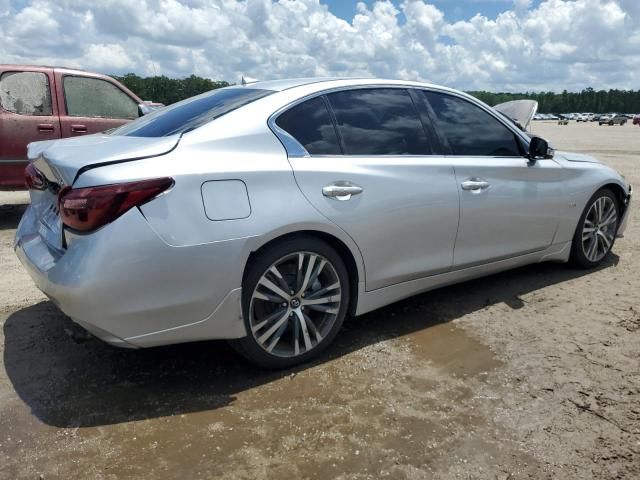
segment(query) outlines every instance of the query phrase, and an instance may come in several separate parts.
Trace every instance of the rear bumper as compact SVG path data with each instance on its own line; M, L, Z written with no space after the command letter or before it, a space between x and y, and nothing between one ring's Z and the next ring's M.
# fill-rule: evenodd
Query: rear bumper
M114 222L89 235L69 237L67 250L63 252L51 250L38 234L37 223L33 209L29 206L18 226L14 247L17 255L38 287L69 317L106 342L119 346L143 347L217 338L238 338L246 335L242 319L240 301L241 270L237 265L243 246L243 239L186 247L170 247L158 237L138 210L132 209Z
M630 214L632 197L633 193L632 185L629 184L625 210L616 235L618 238L622 238L627 227Z

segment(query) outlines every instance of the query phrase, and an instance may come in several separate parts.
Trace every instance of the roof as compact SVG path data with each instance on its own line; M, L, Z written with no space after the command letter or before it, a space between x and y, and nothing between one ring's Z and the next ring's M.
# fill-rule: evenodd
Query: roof
M304 78L283 79L252 82L242 86L248 88L263 89L265 90L280 91L296 87L317 83L340 80L340 77L306 77Z
M366 85L395 85L425 87L433 87L444 90L452 90L449 88L422 82L412 81L359 77L309 77L307 78L300 78L260 81L250 83L241 86L244 88L250 88L276 91L278 92L295 88L309 86L317 86L316 90L323 90L328 88L349 86Z

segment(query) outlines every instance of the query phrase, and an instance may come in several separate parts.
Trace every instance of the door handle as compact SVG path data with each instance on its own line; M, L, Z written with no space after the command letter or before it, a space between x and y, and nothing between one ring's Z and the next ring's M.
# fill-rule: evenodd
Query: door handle
M38 131L42 132L46 132L49 133L54 132L54 126L53 124L43 123L42 124L38 124Z
M357 195L363 192L363 188L357 185L347 182L340 181L323 187L322 190L323 195L327 197L342 201L350 200L353 195Z
M77 133L87 133L87 129L86 125L76 124L72 124L71 127L71 131Z
M490 186L489 182L481 179L476 178L472 178L461 183L462 190L474 191L478 191L486 189Z

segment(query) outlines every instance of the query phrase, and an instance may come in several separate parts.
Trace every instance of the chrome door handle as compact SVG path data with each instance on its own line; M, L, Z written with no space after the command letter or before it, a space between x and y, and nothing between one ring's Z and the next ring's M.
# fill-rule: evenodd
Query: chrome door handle
M357 185L353 184L349 182L336 182L333 184L322 187L322 191L323 195L327 197L342 201L350 200L353 195L357 195L363 192L363 188Z
M491 185L487 181L475 178L471 179L463 182L462 181L461 186L463 190L476 191L486 189Z

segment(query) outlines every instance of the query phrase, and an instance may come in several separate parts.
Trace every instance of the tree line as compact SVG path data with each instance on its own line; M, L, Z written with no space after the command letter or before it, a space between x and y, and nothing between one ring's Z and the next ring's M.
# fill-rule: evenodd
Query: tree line
M587 88L578 92L569 92L565 89L562 93L548 92L498 93L483 91L473 91L467 92L491 106L511 100L526 99L535 99L539 105L538 111L542 113L558 113L581 112L604 113L612 112L625 113L640 113L640 91L611 89L597 91L592 88ZM140 77L132 72L122 76L113 76L144 100L149 100L167 105L192 96L214 89L229 86L230 82L222 81L216 81L194 75L181 79L169 78L165 76Z
M538 101L538 113L574 113L578 112L605 113L613 112L620 113L640 113L640 91L611 89L597 91L592 88L587 88L579 92L569 92L565 90L561 93L547 92L501 93L495 93L483 91L467 92L491 106L511 100L532 99Z
M164 76L140 77L134 73L129 73L122 76L111 75L146 102L150 101L162 103L168 105L213 89L229 86L230 84L225 81L216 81L194 75L181 79L171 78Z

